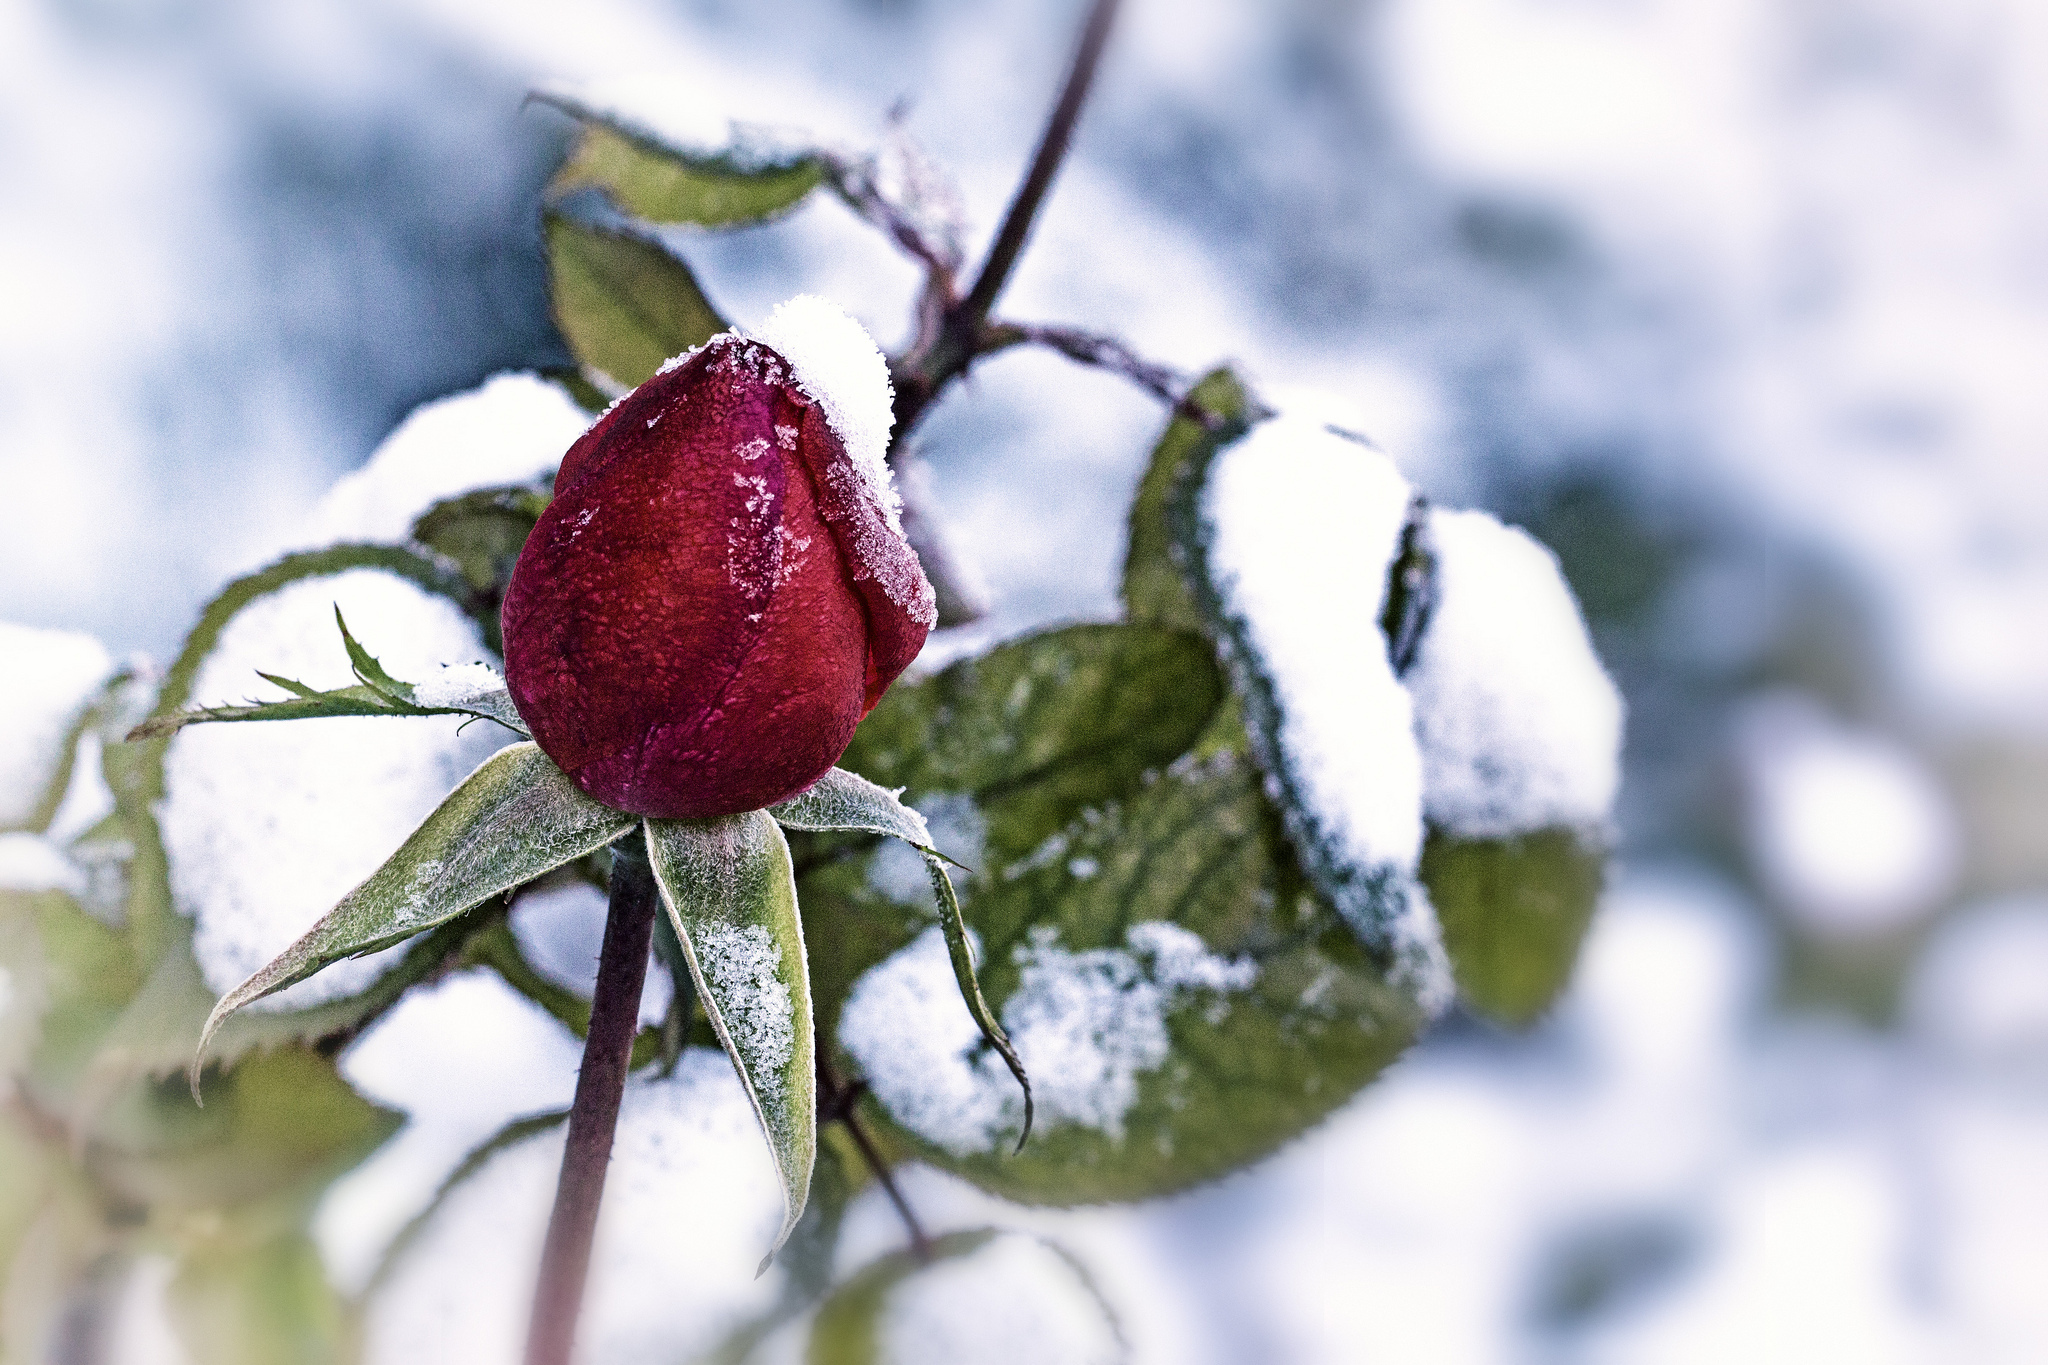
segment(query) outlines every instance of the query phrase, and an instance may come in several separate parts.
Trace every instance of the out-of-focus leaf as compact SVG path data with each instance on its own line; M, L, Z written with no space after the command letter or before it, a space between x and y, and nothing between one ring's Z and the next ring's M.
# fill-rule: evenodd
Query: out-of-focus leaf
M1426 840L1419 873L1434 902L1459 990L1476 1010L1508 1026L1523 1027L1537 1020L1567 984L1603 885L1604 855L1569 829L1551 829L1515 838L1465 841L1433 829Z
M908 1248L885 1255L864 1267L831 1294L819 1308L807 1345L806 1365L900 1365L895 1358L884 1354L883 1330L888 1302L898 1289L934 1267L973 1256L1001 1238L1023 1236L989 1227L953 1232L932 1240L928 1259L921 1259ZM1129 1351L1117 1314L1084 1265L1067 1250L1047 1238L1030 1239L1066 1264L1103 1319L1103 1324L1119 1345L1121 1358L1129 1359Z
M603 189L622 210L653 222L725 227L761 221L788 212L824 180L824 165L817 157L799 156L780 161L688 155L626 130L589 122L572 154L550 185L550 195L564 195L589 185Z
M687 265L657 235L624 222L599 223L554 207L543 214L555 319L578 360L628 390L648 380L666 360L703 344L728 326L706 298Z
M283 1197L306 1198L382 1144L403 1124L402 1116L366 1102L343 1081L331 1060L305 1048L289 1047L249 1056L209 1087L209 1103L202 1110L177 1077L132 1083L107 1107L96 1125L86 1157L103 1184L138 1204L160 1210L206 1210Z
M36 1016L27 1074L20 1078L41 1104L60 1109L104 1037L143 982L142 969L122 935L90 916L70 896L54 891L29 893L0 890L0 919L12 923L6 938L12 1009L30 1010Z
M253 1246L212 1249L185 1256L167 1292L166 1310L189 1360L215 1365L341 1365L353 1359L348 1342L348 1313L327 1278L317 1246L303 1233L288 1233Z
M473 613L493 651L503 652L498 611L522 546L551 497L546 493L523 485L478 490L436 503L414 522L411 538L457 563L476 598L477 610Z
M815 1042L808 963L789 849L775 820L764 810L706 821L648 820L644 829L647 855L664 906L679 939L706 1014L737 1071L766 1134L784 1191L785 1216L762 1267L790 1236L803 1211L814 1165L817 1134Z
M510 745L485 761L431 814L390 859L286 951L220 1000L207 1021L200 1048L227 1015L249 1002L306 978L331 962L380 949L452 919L499 894L612 842L633 826L634 818L589 799L532 743Z
M1246 433L1249 413L1256 405L1235 373L1224 367L1208 374L1191 390L1186 406L1213 414L1214 426L1205 425L1186 412L1176 413L1158 442L1136 494L1128 519L1128 546L1122 581L1122 596L1129 621L1201 632L1207 628L1175 557L1167 514L1183 482L1202 475L1217 450Z

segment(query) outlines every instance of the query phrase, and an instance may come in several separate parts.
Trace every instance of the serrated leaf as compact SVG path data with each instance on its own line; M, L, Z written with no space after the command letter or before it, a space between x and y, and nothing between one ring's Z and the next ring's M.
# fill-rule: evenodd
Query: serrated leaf
M1435 907L1459 991L1476 1010L1510 1027L1527 1027L1545 1011L1568 982L1604 882L1604 854L1569 829L1550 829L1515 838L1465 841L1433 829L1424 844L1420 874Z
M388 861L286 951L222 998L208 1017L200 1049L226 1016L245 1004L304 979L331 962L380 949L452 919L491 898L613 841L632 827L635 818L589 799L534 744L521 742L491 756L455 789Z
M477 490L435 503L413 523L411 537L457 564L479 604L475 616L492 650L503 653L498 611L523 544L550 500L548 493L522 485Z
M628 390L648 380L666 360L703 344L728 326L703 293L688 266L653 233L622 222L605 224L583 220L557 208L544 213L554 317L577 359Z
M590 185L602 189L624 211L653 222L725 227L763 221L791 210L822 182L825 168L819 158L803 156L774 161L684 153L640 134L594 121L587 123L574 152L550 184L549 194L559 196Z
M1216 423L1207 426L1185 411L1175 413L1154 449L1129 513L1127 550L1122 579L1122 595L1127 619L1135 623L1165 626L1202 633L1207 627L1186 583L1182 566L1175 559L1168 512L1184 483L1201 478L1218 449L1246 433L1248 414L1255 405L1246 387L1229 368L1212 370L1191 390L1185 406L1214 414Z
M815 1157L817 1121L815 1048L808 964L789 849L776 822L764 810L704 821L648 820L644 830L650 866L710 1023L735 1067L763 1128L782 1184L786 1212L762 1269L791 1233L804 1210Z

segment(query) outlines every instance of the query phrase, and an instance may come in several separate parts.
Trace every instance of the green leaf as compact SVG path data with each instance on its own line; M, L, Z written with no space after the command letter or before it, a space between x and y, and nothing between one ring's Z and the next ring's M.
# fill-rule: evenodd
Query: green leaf
M1545 1011L1568 982L1604 882L1604 854L1570 829L1551 829L1510 839L1461 840L1432 829L1426 841L1419 873L1434 903L1459 990L1476 1010L1510 1027L1527 1027Z
M726 227L762 221L791 210L824 180L824 165L817 157L801 156L779 161L763 161L733 156L703 156L668 147L641 134L593 121L587 124L570 159L559 171L549 187L550 196L561 196L588 185L602 188L623 211L654 222Z
M944 856L931 847L929 830L924 818L895 794L843 769L834 768L804 793L770 809L769 813L786 828L810 832L865 832L902 839L923 853L938 903L949 952L961 996L986 1041L1000 1055L1023 1091L1024 1118L1018 1142L1021 1148L1030 1131L1034 1106L1028 1077L1016 1051L985 1000L977 980L974 956L957 896L945 868Z
M864 1266L827 1298L814 1318L806 1350L806 1365L894 1365L883 1353L882 1329L889 1300L899 1288L932 1268L971 1257L1002 1238L1027 1235L993 1228L979 1228L948 1233L932 1240L928 1256L921 1258L909 1248L892 1252ZM1120 1348L1120 1358L1129 1360L1130 1352L1118 1316L1087 1269L1079 1260L1052 1240L1030 1238L1065 1263L1093 1304Z
M554 316L575 357L623 388L631 389L650 378L666 360L702 345L728 326L704 295L688 266L652 232L623 223L599 224L552 207L544 215Z
M1168 513L1185 483L1200 481L1217 451L1245 433L1255 403L1240 379L1226 367L1206 375L1190 392L1186 406L1213 413L1216 423L1208 427L1185 411L1175 413L1155 448L1132 505L1128 523L1128 546L1122 580L1122 596L1129 621L1202 632L1207 628L1175 557Z
M326 1275L319 1251L308 1236L293 1231L250 1246L215 1247L184 1257L166 1295L166 1310L188 1359L215 1365L343 1365L353 1357L347 1345L348 1314Z
M380 949L452 919L499 894L613 841L632 827L635 818L589 799L534 744L521 742L491 756L455 789L386 863L287 950L217 1002L202 1033L201 1048L228 1015L245 1004L304 979L331 962Z
M0 924L6 931L0 945L9 979L9 1028L19 1021L26 1036L15 1041L27 1050L28 1070L20 1079L40 1104L61 1111L104 1037L144 981L142 966L121 934L90 916L70 896L54 891L27 893L0 889Z
M969 885L968 901L987 952L982 979L1029 1064L1032 1046L1011 1012L1034 965L1066 980L1090 960L1129 989L1156 990L1157 1012L1134 1011L1128 1035L1097 1040L1106 1054L1134 1059L1128 1103L1106 1123L1061 1101L1060 1076L1040 1075L1040 1132L1018 1156L986 1146L952 1150L896 1122L878 1088L874 1109L907 1152L1023 1202L1067 1204L1152 1197L1218 1177L1269 1153L1337 1108L1404 1050L1425 1019L1409 991L1390 981L1299 871L1246 748L1234 708L1225 708L1205 744L1129 794L1081 812L1033 857L987 869ZM1176 931L1194 935L1205 965L1193 973L1150 946L1191 947ZM1136 1039L1156 1016L1165 1047L1149 1054Z
M371 1104L353 1091L337 1072L334 1062L305 1047L288 1047L250 1056L218 1079L203 1110L178 1077L131 1083L106 1108L89 1139L94 1175L110 1195L171 1215L278 1201L300 1206L333 1179L356 1165L402 1127L403 1115Z
M435 503L413 523L411 538L455 562L482 609L474 613L492 650L502 653L498 611L519 554L538 517L550 501L550 494L521 485L477 490Z
M258 671L260 677L294 694L292 700L207 708L153 716L130 731L129 740L168 739L190 723L297 720L349 716L421 716L455 714L490 720L526 738L529 734L505 687L479 688L429 704L418 703L414 685L392 677L351 634L337 606L335 615L352 667L360 681L357 686L321 692L288 678Z
M774 819L763 810L706 821L648 820L645 827L648 856L663 903L683 949L707 1016L737 1071L766 1134L782 1184L786 1215L761 1268L765 1269L803 1213L815 1158L817 1127L815 1050L808 962L788 846Z

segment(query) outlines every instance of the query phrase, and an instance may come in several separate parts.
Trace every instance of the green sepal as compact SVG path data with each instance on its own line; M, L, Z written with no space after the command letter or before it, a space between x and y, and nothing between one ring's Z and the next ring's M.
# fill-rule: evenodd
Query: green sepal
M645 824L646 852L664 907L675 930L706 1015L735 1068L767 1137L785 1198L784 1219L760 1268L764 1271L797 1224L805 1207L816 1152L817 1096L815 1041L809 973L790 852L779 826L765 810L701 821L649 819Z
M241 1006L302 980L334 961L375 951L455 918L485 901L612 842L632 828L636 818L586 797L534 744L520 742L488 758L458 786L385 863L287 950L217 1002L202 1032L199 1055L223 1020Z
M700 346L729 326L704 294L687 264L652 231L625 221L604 221L562 205L543 212L554 318L576 358L624 392L651 378L666 360Z
M1568 982L1603 886L1605 857L1597 842L1569 829L1555 828L1503 839L1466 840L1432 828L1425 843L1419 872L1434 905L1459 992L1475 1010L1507 1026L1522 1029L1541 1017Z
M771 808L769 813L786 828L808 832L864 832L898 838L918 849L925 860L937 901L954 973L963 1000L986 1041L996 1050L1023 1090L1024 1118L1017 1146L1021 1149L1030 1132L1035 1109L1029 1079L1016 1050L983 996L976 974L976 963L958 898L945 866L947 859L933 847L925 818L886 789L842 769L834 768L803 794Z

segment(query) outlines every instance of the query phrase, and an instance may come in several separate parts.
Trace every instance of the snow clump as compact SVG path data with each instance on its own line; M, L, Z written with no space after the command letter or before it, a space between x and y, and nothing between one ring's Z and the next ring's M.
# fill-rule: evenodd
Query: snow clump
M7 665L0 673L0 717L5 717L5 729L0 731L0 830L26 826L36 815L65 758L65 742L107 682L115 666L101 642L85 634L0 622L0 657Z
M1214 955L1196 934L1161 920L1132 925L1122 948L1067 951L1050 928L1039 927L1014 958L1022 968L1019 984L1001 1011L1002 1023L1032 1079L1040 1124L1080 1124L1119 1138L1142 1076L1157 1069L1168 1057L1167 1016L1198 992L1218 1004L1255 983L1256 963ZM961 1001L941 929L935 926L857 980L840 1018L839 1040L859 1062L875 1095L909 1129L959 1155L992 1150L1022 1124L1022 1095L998 1056L983 1046L979 1032Z
M885 457L893 422L893 390L884 356L867 332L839 306L815 295L799 295L780 304L755 336L789 361L798 384L824 407L828 421L846 449L856 471L893 530L901 534L901 500Z
M878 1323L879 1358L901 1365L1031 1365L1055 1361L1073 1365L1105 1365L1128 1358L1116 1327L1073 1265L1046 1245L1026 1236L1001 1236L966 1256L937 1264L906 1279L885 1301Z
M1559 826L1596 831L1606 822L1619 784L1623 710L1620 695L1600 665L1575 600L1551 551L1518 528L1505 526L1485 512L1434 510L1429 515L1429 540L1436 559L1435 600L1405 684L1414 702L1415 729L1422 760L1424 813L1431 824L1468 839L1501 838Z

